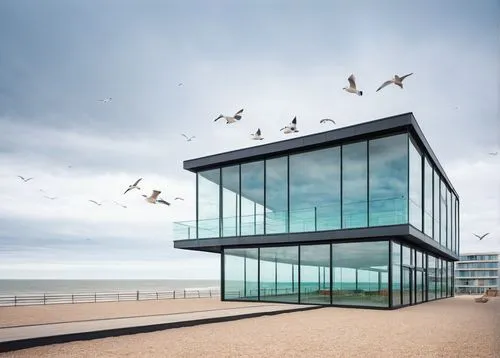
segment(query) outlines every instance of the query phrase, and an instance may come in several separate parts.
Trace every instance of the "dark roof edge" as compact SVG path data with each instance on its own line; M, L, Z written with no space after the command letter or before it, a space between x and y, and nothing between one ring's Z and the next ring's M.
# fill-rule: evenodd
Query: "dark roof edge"
M211 166L224 165L242 158L253 160L254 157L272 156L295 150L312 148L326 142L342 141L344 139L354 139L370 133L378 132L407 127L411 124L412 112L409 112L365 122L359 123L344 127L327 131L279 141L256 146L243 148L192 159L183 161L183 168L195 173L199 171L207 169Z

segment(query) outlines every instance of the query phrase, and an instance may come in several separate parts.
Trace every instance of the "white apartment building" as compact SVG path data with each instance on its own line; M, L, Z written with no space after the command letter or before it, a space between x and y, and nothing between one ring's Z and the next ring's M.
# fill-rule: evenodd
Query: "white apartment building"
M500 289L500 252L483 252L481 253L465 253L460 256L460 261L455 262L455 294L482 294L489 288L493 288Z

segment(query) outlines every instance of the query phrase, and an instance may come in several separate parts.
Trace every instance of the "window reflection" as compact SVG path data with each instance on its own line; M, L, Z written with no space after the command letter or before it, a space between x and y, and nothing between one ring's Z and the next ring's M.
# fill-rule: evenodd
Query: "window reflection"
M290 232L301 232L340 229L340 147L337 147L303 153L290 156Z
M424 225L424 233L429 236L433 237L433 183L433 169L430 163L428 158L426 156L424 163Z
M280 233L284 233L288 232L288 157L279 157L281 158L270 159L265 162L266 168L265 172L266 178L266 189L265 193L266 197L265 207L265 218L266 234Z
M401 247L398 243L392 242L392 302L392 306L396 307L401 305Z
M219 218L220 212L219 194L220 186L220 169L212 169L214 170L203 171L198 173L198 188L197 192L198 210L197 216L198 238L203 238L220 237L220 222Z
M224 249L224 299L239 300L258 300L258 249L242 248L244 249Z
M239 207L240 209L239 200L239 165L222 168L222 236L235 236L239 235Z
M345 243L332 245L332 272L333 276L332 287L332 303L336 305L347 305L388 307L388 275L389 253L389 241L383 241L381 242Z
M350 228L367 227L367 213L367 142L360 142L342 146L342 228Z
M243 164L241 164L241 236L264 234L264 162L262 161Z
M268 247L260 249L260 298L264 301L293 302L298 302L298 246L289 246L285 247Z
M410 139L409 146L409 164L410 168L409 187L409 214L410 224L419 230L422 230L422 157L418 150Z
M300 303L307 303L330 304L330 245L301 245L300 250Z
M408 174L408 157L407 134L402 134L369 141L369 194L370 198L369 207L369 222L370 226L392 225L408 223L407 212Z

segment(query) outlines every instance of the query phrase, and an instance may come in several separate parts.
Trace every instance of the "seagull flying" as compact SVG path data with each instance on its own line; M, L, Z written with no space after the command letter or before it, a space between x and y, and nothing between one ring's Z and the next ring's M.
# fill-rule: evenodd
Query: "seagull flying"
M25 182L29 182L28 181L33 179L33 177L27 178L22 177L24 176L20 176L18 175L19 178Z
M116 205L121 206L123 208L127 208L127 206L119 203L115 201L113 201Z
M153 190L152 194L148 197L144 194L141 195L144 197L146 197L146 201L153 204L159 203L164 204L169 206L170 204L170 203L158 197L161 192L162 191L157 190Z
M478 235L473 233L473 235L477 237L477 239L478 237L480 241L481 240L488 235L490 234L488 233L486 233L481 236Z
M129 191L135 189L141 190L139 189L141 188L137 186L138 184L142 179L143 178L139 178L134 184L129 185L128 189L123 193L125 194Z
M489 155L494 156L498 155L498 151L496 152L492 152L488 153Z
M287 124L285 127L284 127L280 129L280 131L284 131L285 134L287 134L295 132L299 132L297 129L297 120L296 115L288 126Z
M101 206L103 202L100 203L94 200L89 200L89 202L91 202L95 204L96 205Z
M261 131L259 127L258 129L254 134L250 134L252 135L252 139L255 140L262 140L265 138L261 137Z
M185 134L180 134L187 139L185 140L189 142L196 137L194 136L189 137Z
M183 86L183 83L178 83L178 86Z
M336 122L334 120L327 118L323 119L322 120L321 118L320 123L323 123L321 124L328 122L333 122L331 123L336 124Z
M113 98L110 97L106 98L98 100L99 102L108 103L112 101L112 99Z
M46 198L50 200L54 200L58 198L56 197L52 197L45 195L44 198Z
M399 75L394 75L394 78L383 83L376 91L378 91L387 86L391 84L394 84L398 86L402 89L403 89L403 85L402 81L407 77L413 74L412 72L401 77L397 76Z
M237 112L236 112L234 116L225 116L221 114L214 120L214 122L221 118L223 118L226 120L226 124L234 123L242 118L242 113L244 109L242 109Z
M351 74L348 79L349 85L349 87L344 87L343 89L348 92L351 93L361 96L363 95L363 91L361 91L357 90L355 80L356 80L354 74Z
M181 197L175 197L174 201L175 200L180 200L184 201L185 200Z

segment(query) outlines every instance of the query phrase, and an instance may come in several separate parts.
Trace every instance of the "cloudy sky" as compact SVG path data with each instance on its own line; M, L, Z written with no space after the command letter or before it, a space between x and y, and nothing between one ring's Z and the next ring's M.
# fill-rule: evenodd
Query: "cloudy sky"
M392 1L189 1L54 1L2 0L0 10L0 278L219 278L219 256L173 249L172 221L195 219L195 176L182 170L182 160L253 145L248 136L260 126L267 141L283 139L279 129L297 115L301 124L299 136L324 130L317 120L328 116L343 126L412 111L460 196L462 251L500 250L500 156L489 156L488 152L500 151L499 68L500 6L496 0ZM122 190L139 177L143 177L142 190L161 189L167 200L179 195L187 199L171 207L148 205L137 192L123 197ZM393 85L375 94L376 87L394 75L415 72L406 82L403 91ZM230 114L245 107L244 120L232 126L212 121L219 113ZM355 72L363 98L343 92L349 74ZM492 233L480 243L471 233ZM188 143L179 134L196 135L196 140ZM88 199L108 201L99 208ZM49 201L39 189L59 198ZM127 205L127 210L111 203L113 199ZM24 184L16 175L35 178ZM96 101L111 96L111 104Z

